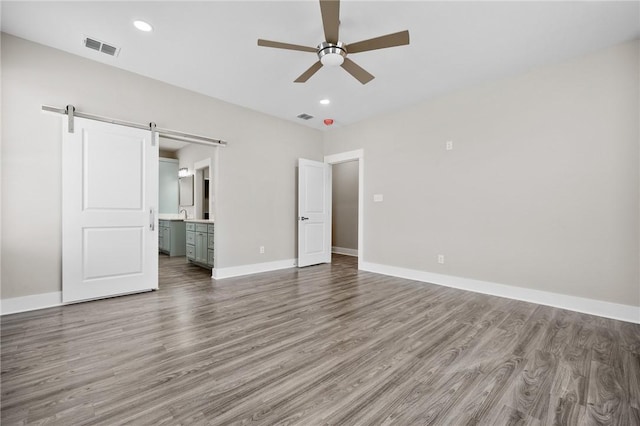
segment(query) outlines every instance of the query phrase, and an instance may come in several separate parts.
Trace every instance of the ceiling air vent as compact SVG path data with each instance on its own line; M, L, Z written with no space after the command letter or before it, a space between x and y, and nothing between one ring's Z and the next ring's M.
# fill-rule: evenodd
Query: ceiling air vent
M100 50L101 43L100 42L89 38L85 38L85 46L91 49L96 50Z
M107 54L111 56L118 56L120 48L118 48L93 38L85 36L83 39L84 45L88 48Z
M303 114L300 114L296 117L304 120L308 120L314 117L310 115L305 113L301 113Z
M108 55L115 56L116 52L117 52L117 48L103 43L101 48L101 52L108 54Z

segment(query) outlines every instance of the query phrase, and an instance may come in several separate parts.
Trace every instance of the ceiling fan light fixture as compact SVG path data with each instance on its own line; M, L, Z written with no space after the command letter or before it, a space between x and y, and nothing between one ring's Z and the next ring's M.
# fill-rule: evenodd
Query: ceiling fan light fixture
M323 66L339 66L343 63L347 53L342 42L339 42L335 44L324 42L318 46L318 57Z
M329 53L324 55L320 58L321 62L324 66L341 66L344 61L344 57L337 53Z

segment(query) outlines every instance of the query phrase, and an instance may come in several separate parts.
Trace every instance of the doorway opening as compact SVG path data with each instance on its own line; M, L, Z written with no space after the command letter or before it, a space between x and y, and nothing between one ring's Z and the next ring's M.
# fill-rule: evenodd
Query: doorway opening
M345 255L356 257L358 256L358 164L357 159L345 162L332 165L332 246L331 250L333 254Z
M325 156L324 162L332 166L332 252L341 255L357 256L357 267L361 270L364 256L363 200L364 186L364 154L363 149Z
M189 269L195 274L199 272L212 276L217 249L217 233L218 223L215 223L216 215L217 166L218 148L185 142L168 144L166 140L160 139L160 157L168 157L174 165L166 185L179 188L177 196L172 192L170 204L174 207L169 211L160 211L158 216L159 220L159 281L161 286L164 281L163 274L171 276L176 269ZM159 193L163 194L162 186Z

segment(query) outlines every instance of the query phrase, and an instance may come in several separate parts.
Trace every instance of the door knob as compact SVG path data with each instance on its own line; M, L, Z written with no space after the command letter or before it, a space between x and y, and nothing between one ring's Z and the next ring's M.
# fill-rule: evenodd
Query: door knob
M301 221L308 220L310 219L307 217L300 217L300 219Z

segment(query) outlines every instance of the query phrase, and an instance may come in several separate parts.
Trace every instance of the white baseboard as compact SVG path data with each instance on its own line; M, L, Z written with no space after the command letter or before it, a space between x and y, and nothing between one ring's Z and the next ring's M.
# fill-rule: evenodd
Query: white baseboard
M480 293L540 304L613 319L640 324L640 307L609 302L514 286L422 271L366 262L362 262L362 269L366 271L455 288Z
M340 254L345 255L357 257L358 255L358 251L357 249L353 249L340 247L333 246L332 249L332 253Z
M212 278L217 279L221 279L266 272L289 268L296 267L297 265L297 259L286 259L288 260L275 261L255 264L251 264L224 268L214 268L212 272Z
M1 300L0 311L0 315L4 315L41 309L58 306L62 305L62 293L60 291L56 292L45 293L20 297L9 298Z
M620 304L526 288L422 271L366 262L362 262L362 270L402 278L512 299L544 305L640 324L640 307ZM0 315L4 315L58 306L62 306L62 296L61 292L46 293L0 300ZM217 269L213 270L212 278L221 279L289 268L297 266L297 259L284 260Z

